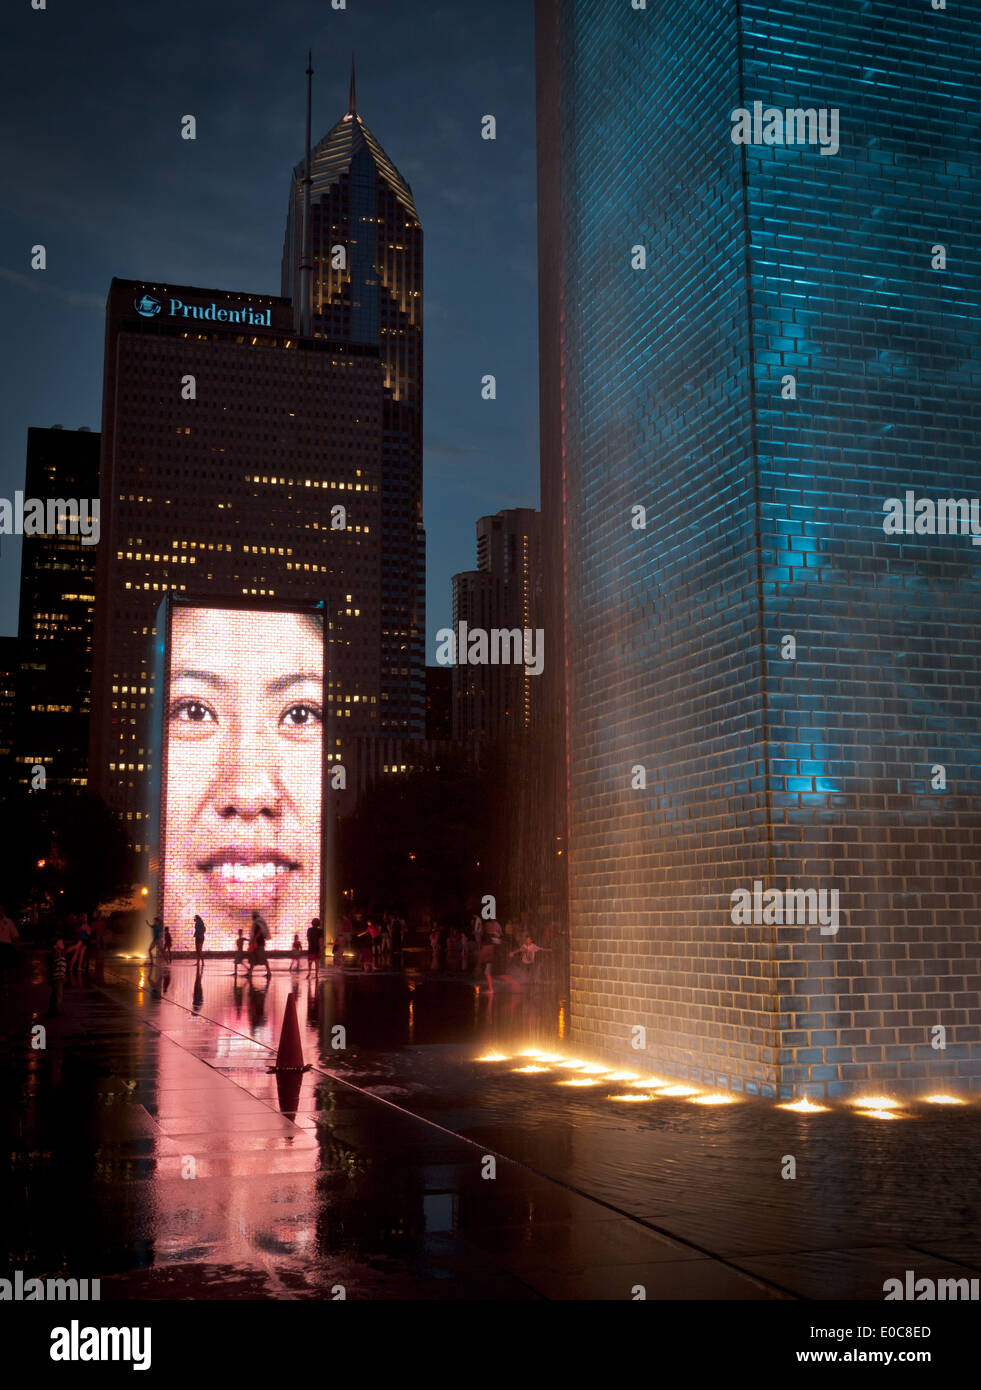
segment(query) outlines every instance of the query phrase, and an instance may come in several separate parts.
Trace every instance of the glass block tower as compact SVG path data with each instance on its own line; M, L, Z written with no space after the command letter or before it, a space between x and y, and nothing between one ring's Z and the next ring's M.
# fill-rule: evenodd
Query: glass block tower
M384 390L382 510L382 686L378 733L402 736L425 736L425 535L422 518L422 228L410 188L357 112L353 70L348 111L311 152L310 189L311 334L315 337L375 346L379 350ZM303 202L306 163L299 163L292 175L282 265L282 294L293 299L296 327L300 324Z
M981 135L975 105L981 70L981 20L977 7L843 6L664 0L640 10L618 0L538 0L537 17L540 153L543 455L542 500L565 615L572 1016L579 1043L711 1083L770 1094L844 1092L872 1081L896 1090L923 1090L936 1079L981 1086L981 553L967 523L943 533L940 515L968 517L981 492ZM837 894L837 921L823 926L811 906Z

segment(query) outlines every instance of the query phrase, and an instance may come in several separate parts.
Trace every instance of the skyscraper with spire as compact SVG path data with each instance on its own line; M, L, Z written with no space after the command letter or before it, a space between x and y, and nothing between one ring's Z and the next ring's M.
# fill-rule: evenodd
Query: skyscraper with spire
M294 169L291 181L282 267L282 294L293 301L294 325L300 336L378 347L383 384L381 519L381 609L382 621L380 733L422 737L425 731L425 538L422 515L422 228L410 187L358 114L353 61L347 112Z

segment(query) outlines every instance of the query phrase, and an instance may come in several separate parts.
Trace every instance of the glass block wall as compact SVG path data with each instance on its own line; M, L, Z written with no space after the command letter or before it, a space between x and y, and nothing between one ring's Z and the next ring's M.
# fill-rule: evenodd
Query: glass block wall
M557 349L542 364L559 382L550 428L562 439L542 487L563 494L573 1032L583 1046L717 1084L770 1093L846 1091L873 1080L919 1090L936 1078L981 1084L981 911L980 549L969 535L931 534L925 500L918 534L884 533L886 499L976 499L981 491L981 244L979 216L981 13L978 6L781 4L664 0L639 11L623 0L542 0L538 9L541 107L558 120L561 174L543 203L543 275L560 302ZM734 144L733 111L822 110L838 151L798 142L760 143ZM773 910L733 923L732 893L807 890L839 905L834 924L783 921Z

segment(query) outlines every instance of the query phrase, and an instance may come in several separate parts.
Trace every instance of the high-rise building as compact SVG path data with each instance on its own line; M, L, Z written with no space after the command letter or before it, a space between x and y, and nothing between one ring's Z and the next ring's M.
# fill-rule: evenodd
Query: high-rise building
M515 508L477 519L477 570L453 575L453 625L458 634L461 621L470 628L499 629L521 632L520 652L525 656L524 633L534 633L541 625L541 594L540 515L534 509ZM504 664L467 665L459 657L452 669L455 736L459 738L514 734L536 722L535 713L542 672L534 675L524 661ZM550 657L545 634L543 657L546 664Z
M383 444L381 484L382 582L381 596L382 658L378 732L387 735L424 737L425 730L425 538L422 508L422 389L423 233L411 190L358 113L352 72L348 111L312 150L310 165L308 255L311 267L309 297L310 331L315 338L374 347L379 356L383 381ZM282 293L294 301L294 328L299 331L303 313L303 202L306 185L304 160L295 167L291 182L282 267Z
M503 730L505 719L505 690L503 682L492 678L492 669L496 674L497 668L464 662L462 653L458 653L456 663L451 666L452 714L452 735L455 740L491 737ZM452 575L452 631L459 635L461 623L469 630L480 629L487 631L500 625L496 620L499 609L499 587L497 577L486 571L467 571Z
M78 789L87 785L96 561L99 537L92 524L93 505L99 497L100 435L84 427L72 431L59 427L28 429L24 498L45 502L57 498L60 510L49 533L23 535L19 611L20 667L14 742L17 780L23 787L35 784L41 767L46 791Z
M769 1093L850 1089L873 1080L908 1090L934 1077L981 1079L979 956L981 813L981 591L973 542L930 523L981 492L981 276L977 237L981 155L971 121L981 70L977 20L924 7L848 6L659 3L640 10L613 0L538 0L542 307L543 512L562 517L567 661L572 1029L580 1044L637 1061L629 1041L644 1035L650 1064L705 1081ZM916 514L888 532L891 497Z
M543 625L542 596L541 516L535 509L515 508L480 518L477 523L477 568L497 576L499 586L499 616L497 625L511 630L520 629L523 634L542 631L542 652L533 644L534 653L546 664L553 659ZM506 683L505 709L506 731L529 728L537 721L536 710L543 688L541 681L544 670L536 674L523 662L498 668Z
M480 518L477 523L477 570L453 576L453 631L457 640L456 662L451 668L454 738L472 744L472 755L480 764L486 749L503 777L502 818L497 831L508 846L497 891L508 912L536 928L565 923L564 776L557 735L561 727L561 706L555 703L561 684L562 654L544 585L545 577L541 513L518 507ZM474 664L462 658L476 628L489 634L488 661Z
M561 205L561 130L558 88L556 11L546 8L535 14L539 298L540 542L542 585L542 618L548 650L538 698L534 774L517 792L516 806L525 823L521 843L533 866L521 875L521 882L540 885L539 914L569 930L568 883L567 706L565 640L564 489L562 471L561 400L562 380L561 347L562 306L559 267L562 230ZM533 802L529 797L526 786L536 786Z
M98 557L91 759L93 782L130 825L132 840L145 855L150 752L149 733L155 612L164 594L275 597L287 601L325 601L328 620L327 756L339 760L355 735L376 732L380 699L380 506L383 401L376 345L296 339L289 300L191 287L113 280L108 300L101 461L102 532Z
M438 740L443 741L452 739L452 672L450 668L439 666L427 666L426 671L427 714L426 727L426 738L430 741Z
M5 791L14 784L14 741L16 698L16 690L19 674L19 644L16 636L2 636L0 640L0 791Z
M461 745L449 738L437 737L424 739L372 736L355 739L353 753L354 781L349 783L344 795L344 816L351 815L356 811L365 791L381 782L388 782L426 771L438 771L447 764L472 767L476 764L472 745Z

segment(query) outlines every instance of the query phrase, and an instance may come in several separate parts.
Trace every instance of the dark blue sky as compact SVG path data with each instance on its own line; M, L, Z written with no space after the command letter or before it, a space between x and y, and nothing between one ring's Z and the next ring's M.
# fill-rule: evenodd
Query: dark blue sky
M425 520L428 537L429 660L436 628L450 621L450 574L475 566L475 519L506 506L538 506L538 443L533 0L350 0L344 12L324 0L86 0L84 6L51 0L47 11L6 3L0 23L3 81L0 90L0 366L0 496L23 486L27 427L100 425L105 298L112 275L277 294L290 169L302 157L306 48L314 47L314 141L346 111L351 50L356 54L359 112L413 188L425 235ZM0 634L16 631L21 540L0 539ZM480 377L490 371L498 377L498 401L481 401ZM48 269L30 270L30 247L39 242L47 247ZM497 143L479 138L484 113L497 116ZM180 116L197 117L197 141L180 139Z

